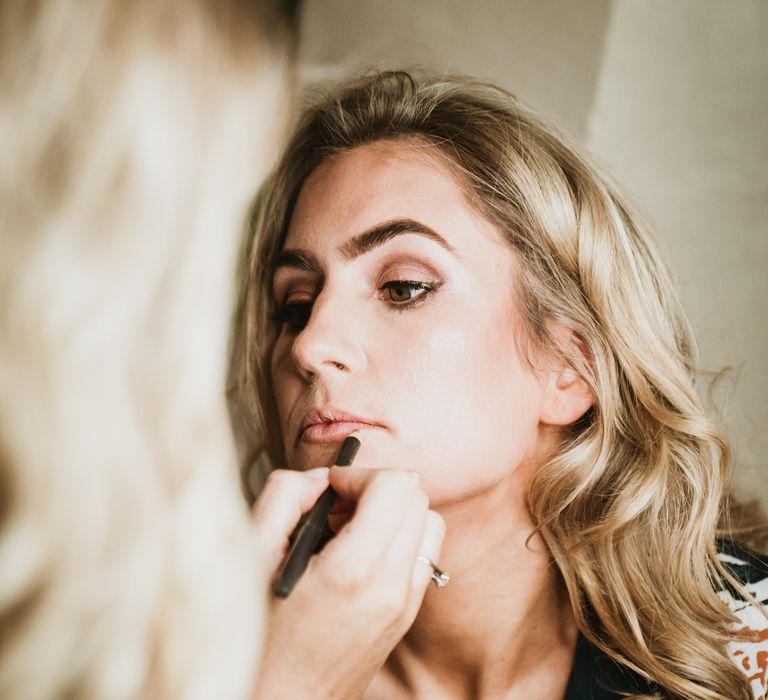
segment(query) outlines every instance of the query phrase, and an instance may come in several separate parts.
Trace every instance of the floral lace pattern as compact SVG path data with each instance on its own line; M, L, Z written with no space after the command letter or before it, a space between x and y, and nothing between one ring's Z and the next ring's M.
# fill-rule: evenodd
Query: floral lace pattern
M724 590L718 594L740 620L733 625L734 640L728 644L729 655L750 681L755 700L768 700L768 619L764 611L753 603L736 596L734 591ZM719 558L739 579L745 582L745 588L758 601L768 607L768 574L766 562L750 554L737 552L735 553L720 553Z

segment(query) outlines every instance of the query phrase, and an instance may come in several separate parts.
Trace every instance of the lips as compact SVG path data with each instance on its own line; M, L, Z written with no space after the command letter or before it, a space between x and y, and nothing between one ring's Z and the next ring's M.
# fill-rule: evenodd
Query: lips
M382 424L372 419L360 416L336 408L324 408L310 413L303 419L298 433L297 440L312 443L337 442L344 439L350 434L357 431L372 428L383 427Z

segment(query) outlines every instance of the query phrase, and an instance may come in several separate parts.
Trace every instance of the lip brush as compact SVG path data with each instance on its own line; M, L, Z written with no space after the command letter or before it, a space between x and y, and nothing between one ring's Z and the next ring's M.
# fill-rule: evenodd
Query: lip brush
M306 569L310 559L316 552L326 526L329 512L338 495L329 485L318 499L310 511L304 524L297 535L280 572L273 586L273 592L278 597L284 598L288 596ZM348 436L344 441L334 463L335 466L350 466L356 455L361 443L355 436Z

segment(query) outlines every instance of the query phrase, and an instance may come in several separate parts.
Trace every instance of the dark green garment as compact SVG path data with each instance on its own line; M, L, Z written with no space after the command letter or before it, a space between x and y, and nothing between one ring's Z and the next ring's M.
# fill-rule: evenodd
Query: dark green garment
M573 668L564 700L619 700L629 693L651 693L652 689L642 677L613 661L590 643L585 637L580 636L577 645Z
M647 682L639 675L615 662L596 648L585 638L580 636L577 645L573 668L564 700L620 700L630 694L651 694L655 692L664 697L663 691ZM768 578L768 558L746 550L731 542L719 541L718 546L721 561L737 579L747 585L758 586ZM722 589L738 600L748 604L727 582L722 581ZM768 603L764 593L758 597L764 605ZM759 590L766 591L764 584Z

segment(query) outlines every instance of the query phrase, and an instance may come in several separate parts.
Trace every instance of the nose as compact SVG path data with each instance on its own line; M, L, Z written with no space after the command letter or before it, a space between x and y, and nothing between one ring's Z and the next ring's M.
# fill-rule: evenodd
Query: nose
M292 359L300 374L307 382L312 376L326 378L359 372L365 367L366 358L362 343L362 335L359 314L343 299L334 299L326 288L315 300L308 323L295 337L291 350Z

